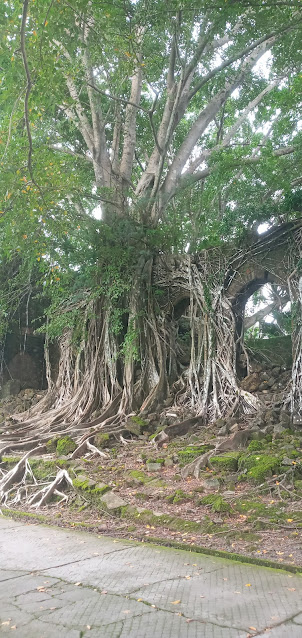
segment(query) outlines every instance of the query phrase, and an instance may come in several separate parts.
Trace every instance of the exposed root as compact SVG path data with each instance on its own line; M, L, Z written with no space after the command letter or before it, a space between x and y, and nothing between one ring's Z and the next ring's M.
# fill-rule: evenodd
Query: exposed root
M80 444L72 454L71 458L74 459L78 458L84 455L85 453L90 452L95 456L100 456L104 458L107 458L107 454L100 450L95 446L87 439L84 442Z
M189 475L193 475L197 479L199 476L200 469L204 467L210 466L209 461L211 457L215 453L215 449L205 453L195 459L184 467L181 472L182 477L186 479Z
M68 496L59 491L58 488L66 483L73 486L73 482L68 473L65 469L61 469L52 483L43 487L43 488L30 497L27 501L28 505L33 506L36 508L43 507L41 506L46 505L54 494L58 495L62 497L60 502L68 500Z
M155 259L143 258L134 275L129 295L125 302L128 312L125 322L128 328L124 345L129 345L129 350L122 359L119 339L111 330L110 301L104 297L96 301L88 290L76 307L82 314L77 330L82 329L80 344L76 351L72 333L67 330L60 340L60 356L58 377L54 384L49 369L49 360L46 356L49 389L45 397L28 412L13 416L0 438L0 453L20 453L40 446L39 453L45 451L48 440L69 436L77 443L72 459L88 452L102 456L106 455L93 445L93 438L98 432L111 434L124 444L128 415L134 413L144 417L160 408L167 397L173 397L174 403L170 408L197 416L168 427L153 440L158 445L162 445L167 439L190 430L199 421L206 424L231 414L253 414L262 407L258 399L239 387L236 370L236 317L230 289L238 275L239 290L244 281L240 279L246 271L247 260L261 260L266 252L281 238L288 254L288 238L293 226L286 225L284 230L273 232L247 251L240 251L231 260L220 250L203 251L198 255L167 256L161 254ZM302 326L298 320L293 338L294 354L291 395L291 411L298 424L301 420L302 384ZM191 344L189 365L185 370L179 359L179 346L177 341L178 321L180 314L185 312L190 326ZM301 275L295 270L289 281L291 298L301 313L302 297ZM297 229L294 242L301 253L301 229ZM72 303L70 308L64 306L59 311L66 312L75 308ZM154 295L155 284L162 294Z
M3 475L0 481L0 504L7 506L11 506L16 505L22 501L25 505L37 507L40 507L48 503L54 494L62 497L60 502L68 500L68 496L57 489L67 485L73 485L72 480L66 470L60 469L52 482L38 483L35 477L28 460L33 453L37 453L37 449L27 452L14 467Z

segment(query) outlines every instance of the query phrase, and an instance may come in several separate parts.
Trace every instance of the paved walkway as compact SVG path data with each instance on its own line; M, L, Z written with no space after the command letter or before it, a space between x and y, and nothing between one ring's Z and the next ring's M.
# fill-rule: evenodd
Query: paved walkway
M80 532L20 523L0 517L0 636L9 635L24 638L245 638L250 634L270 638L302 638L302 576L189 552L94 536Z

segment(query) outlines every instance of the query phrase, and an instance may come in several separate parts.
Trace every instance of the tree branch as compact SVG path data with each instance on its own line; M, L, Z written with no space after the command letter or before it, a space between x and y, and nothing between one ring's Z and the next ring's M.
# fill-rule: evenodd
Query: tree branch
M68 154L78 158L90 162L88 163L93 163L93 158L88 156L89 155L84 155L73 150L68 148L62 147L58 147L53 144L49 144L48 147L52 150L66 154Z
M126 108L124 128L124 140L122 156L120 166L120 174L122 178L129 182L131 179L135 150L136 138L136 130L137 108L140 102L142 86L142 59L141 46L143 34L141 29L137 34L137 42L139 47L139 51L136 56L137 58L135 71L132 78L130 100L131 104L128 104Z
M236 121L226 134L222 141L221 141L212 148L205 151L191 163L189 168L183 176L195 173L194 172L202 162L208 160L214 152L217 152L226 148L229 147L231 141L238 130L248 116L267 94L271 92L278 84L282 78L277 78L271 83L248 104Z
M24 115L27 134L29 146L28 153L28 158L27 163L29 172L32 178L32 152L33 148L31 131L30 127L29 112L29 98L32 87L31 77L27 57L25 43L25 33L27 17L28 14L29 0L24 0L23 6L21 28L20 34L21 36L21 53L27 81L24 104Z

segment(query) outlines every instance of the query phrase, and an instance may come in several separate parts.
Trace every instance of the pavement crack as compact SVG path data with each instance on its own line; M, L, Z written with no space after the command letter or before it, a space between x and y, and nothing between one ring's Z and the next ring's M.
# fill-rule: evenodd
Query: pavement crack
M0 581L0 584L13 580L19 579L29 575L28 571L23 574L20 574L13 576L7 578Z
M128 547L122 547L124 548L119 548L103 554L99 556L93 555L78 559L64 563L52 566L49 566L32 572L32 573L36 573L39 572L39 573L47 571L54 569L59 569L59 568L75 564L82 562L88 561L93 559L98 558L102 559L103 557L108 556L115 553L124 551L128 549Z

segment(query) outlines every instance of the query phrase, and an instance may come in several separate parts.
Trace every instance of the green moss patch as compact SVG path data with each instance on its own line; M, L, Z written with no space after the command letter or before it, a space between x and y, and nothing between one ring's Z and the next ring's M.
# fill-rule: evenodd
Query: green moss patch
M229 453L211 457L210 461L212 465L216 471L221 471L236 472L238 469L238 463L241 453L239 452L231 452Z
M75 442L68 436L67 436L57 440L56 451L57 455L60 456L66 456L73 452L76 448L77 447Z
M178 489L168 496L167 495L166 499L169 503L178 504L182 503L189 500L193 498L193 493L185 493L182 489Z
M108 433L99 433L95 435L94 442L95 446L99 448L106 447L108 444L110 437Z
M239 460L238 467L240 472L245 472L248 480L257 483L261 483L265 481L265 479L281 472L281 460L279 456L276 456L264 454L250 454L248 455L242 455Z
M155 527L167 528L171 530L187 532L201 533L204 530L200 524L193 521L189 521L178 517L165 514L155 515L152 511L147 509L142 512L138 512L134 507L127 506L121 509L121 516L124 518L129 518L138 521L143 524Z
M178 451L178 455L180 466L182 467L189 463L206 452L210 449L210 447L206 445L202 446L198 446L198 447L193 446L189 446L186 448Z
M212 511L217 513L222 512L230 512L231 508L229 504L224 500L222 496L213 494L210 494L200 499L199 504L207 505L211 505L211 507Z
M49 478L52 476L55 477L57 473L60 468L68 467L69 464L68 461L57 459L59 460L49 460L30 458L29 463L34 475L37 480L41 480Z

